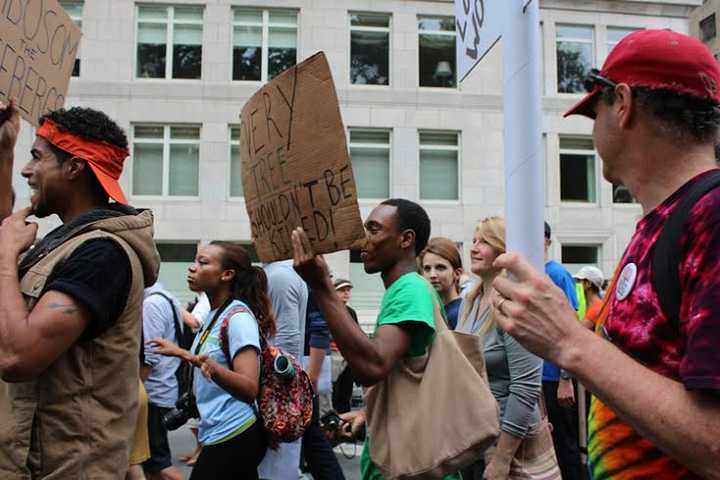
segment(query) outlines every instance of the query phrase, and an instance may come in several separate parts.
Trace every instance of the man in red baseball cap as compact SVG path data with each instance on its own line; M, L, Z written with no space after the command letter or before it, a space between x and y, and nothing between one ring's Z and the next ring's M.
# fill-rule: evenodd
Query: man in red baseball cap
M696 39L668 30L643 30L628 35L613 49L601 70L593 70L588 79L589 94L567 112L594 118L593 140L603 163L603 176L610 182L624 185L642 205L644 214L624 254L605 297L596 335L582 327L560 291L518 255L506 254L497 259L495 265L512 273L493 282L500 296L494 301L498 323L530 350L569 371L594 393L589 422L588 455L593 478L646 479L673 479L720 478L720 228L720 171L716 169L714 151L720 127L720 67L707 48ZM667 269L654 268L653 251L673 211L672 223L679 229L679 240L669 248L678 254ZM659 295L658 285L666 284L652 277L666 273L677 278L676 288ZM668 297L680 299L675 309Z
M155 283L160 262L153 240L153 217L150 211L138 211L128 205L118 182L128 150L124 131L103 113L86 107L51 112L42 118L30 153L31 157L21 172L30 186L30 206L7 217L0 226L0 374L5 382L0 389L0 479L52 478L124 478L128 465L129 444L137 418L140 328L144 288ZM0 106L0 159L11 162L20 124L18 110L12 103ZM28 215L42 217L57 214L63 224L35 243L37 224L27 222Z

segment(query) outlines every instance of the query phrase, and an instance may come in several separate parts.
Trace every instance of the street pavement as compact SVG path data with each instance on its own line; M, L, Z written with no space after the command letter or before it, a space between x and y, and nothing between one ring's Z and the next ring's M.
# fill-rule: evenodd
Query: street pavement
M193 436L186 425L168 435L174 464L181 470L187 480L190 476L191 468L178 461L177 457L193 451L195 446L195 441ZM362 445L343 444L335 449L336 456L345 474L346 480L360 480L359 461ZM299 479L312 479L313 477L308 474L304 477L298 476Z

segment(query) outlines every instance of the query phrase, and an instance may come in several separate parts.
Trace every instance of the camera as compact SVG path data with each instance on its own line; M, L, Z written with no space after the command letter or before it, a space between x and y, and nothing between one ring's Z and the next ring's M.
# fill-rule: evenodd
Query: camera
M342 421L338 414L334 410L330 410L319 419L320 425L322 430L329 433L335 433L341 425Z
M172 431L176 430L186 423L191 418L199 418L199 411L198 411L195 397L192 392L184 392L178 399L174 408L163 415L162 420L164 426L168 431Z

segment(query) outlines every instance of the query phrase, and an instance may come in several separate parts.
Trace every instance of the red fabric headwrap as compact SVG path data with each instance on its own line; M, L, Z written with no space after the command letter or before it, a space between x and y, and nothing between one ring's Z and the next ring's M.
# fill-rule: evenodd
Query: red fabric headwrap
M129 152L127 148L121 148L104 141L91 140L61 129L55 122L49 119L45 119L35 135L43 138L56 147L88 162L90 167L109 196L119 203L128 204L127 200L118 182L122 172L123 163Z

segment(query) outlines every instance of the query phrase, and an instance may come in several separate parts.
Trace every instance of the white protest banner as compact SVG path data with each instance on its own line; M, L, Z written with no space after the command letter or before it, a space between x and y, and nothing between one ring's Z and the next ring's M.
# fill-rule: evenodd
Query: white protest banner
M455 0L456 24L457 35L456 48L458 78L461 83L471 71L497 42L501 36L504 21L503 17L506 4L511 2L507 0Z
M353 247L365 237L357 199L357 194L335 87L325 55L321 52L284 72L260 89L245 105L241 114L240 152L242 167L242 181L253 240L260 259L265 262L292 258L291 232L295 227L303 227L316 253L329 253Z
M13 97L23 117L37 127L40 117L49 111L61 108L64 104L65 98L80 42L81 32L66 13L57 0L3 0L0 4L0 100L7 102Z

